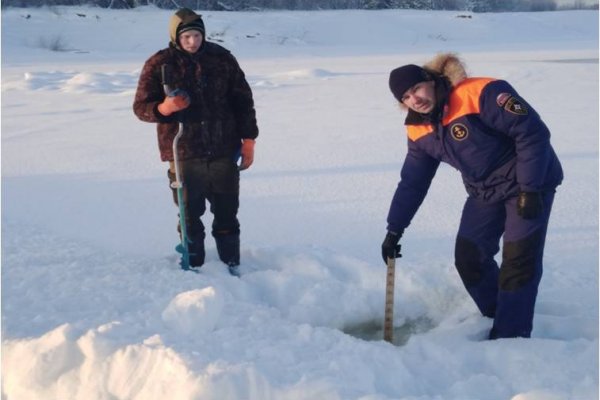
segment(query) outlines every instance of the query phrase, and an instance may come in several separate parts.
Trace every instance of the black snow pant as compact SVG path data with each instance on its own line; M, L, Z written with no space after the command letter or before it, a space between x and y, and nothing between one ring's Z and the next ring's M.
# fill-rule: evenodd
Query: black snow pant
M205 253L204 247L205 227L201 219L206 210L206 200L210 205L210 210L213 215L212 234L215 239L219 256L222 261L229 265L239 265L240 253L240 226L237 217L239 206L239 172L237 166L231 158L221 158L217 159L193 159L180 162L180 166L184 189L183 194L186 213L186 229L189 237L190 265L197 267L204 263ZM175 182L175 166L171 161L168 173L170 183ZM174 201L178 206L177 191L172 188ZM178 223L178 232L181 229Z
M530 337L532 329L535 303L543 269L542 260L547 228L554 196L554 192L543 194L544 211L538 218L527 220L517 215L516 196L505 201L491 204L469 197L464 206L455 249L455 264L465 287L483 315L495 319L489 338ZM500 251L499 242L503 235L502 262L500 268L493 257Z

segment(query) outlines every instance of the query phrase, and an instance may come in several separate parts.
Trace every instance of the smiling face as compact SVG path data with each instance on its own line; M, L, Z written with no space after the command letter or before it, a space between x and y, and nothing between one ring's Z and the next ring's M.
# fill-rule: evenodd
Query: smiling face
M401 98L401 102L410 109L421 114L426 114L432 111L436 104L435 87L435 81L425 81L416 84L406 91Z
M178 38L181 48L187 52L193 54L197 52L200 48L202 44L204 38L201 32L197 30L189 30L180 34Z

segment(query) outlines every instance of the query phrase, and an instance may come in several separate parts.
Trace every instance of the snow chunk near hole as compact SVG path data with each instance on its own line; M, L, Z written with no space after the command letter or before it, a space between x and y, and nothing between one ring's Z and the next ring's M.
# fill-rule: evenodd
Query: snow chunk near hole
M171 301L162 314L163 321L168 325L183 334L198 334L210 332L214 330L223 310L224 304L223 296L212 287L208 287L201 289L197 289L190 291L180 293Z

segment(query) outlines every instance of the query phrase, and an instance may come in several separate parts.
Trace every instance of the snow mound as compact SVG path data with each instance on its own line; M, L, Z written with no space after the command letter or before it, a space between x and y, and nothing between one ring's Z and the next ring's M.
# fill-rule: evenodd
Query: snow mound
M21 90L26 89L34 91L40 90L49 91L57 91L69 93L95 93L108 94L112 93L131 94L136 88L139 72L111 72L107 73L93 72L58 71L51 71L25 72L20 77L14 78L11 77L3 82L2 90Z
M224 303L223 296L212 287L207 287L202 289L196 289L178 294L169 304L162 314L163 321L173 328L183 334L187 334L208 333L214 330L223 311Z
M156 339L143 343L119 347L109 337L118 323L105 324L78 337L76 330L69 324L62 325L37 338L4 341L2 363L3 371L3 393L10 393L10 398L21 399L45 398L50 399L78 399L107 398L156 400L168 398L191 398L198 389L198 379L191 375L183 359L171 349L165 347Z

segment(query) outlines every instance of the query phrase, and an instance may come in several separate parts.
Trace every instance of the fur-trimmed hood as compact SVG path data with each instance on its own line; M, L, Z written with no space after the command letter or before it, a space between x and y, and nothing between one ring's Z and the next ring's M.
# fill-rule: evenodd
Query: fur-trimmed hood
M423 65L423 68L438 75L441 75L447 78L453 88L465 79L467 78L466 68L462 60L461 61L455 53L442 53L437 55L430 61Z

